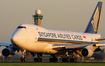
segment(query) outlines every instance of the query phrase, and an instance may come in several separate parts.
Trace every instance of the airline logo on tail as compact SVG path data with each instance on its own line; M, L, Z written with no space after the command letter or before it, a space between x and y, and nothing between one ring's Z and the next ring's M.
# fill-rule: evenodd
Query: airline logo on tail
M99 11L98 6L96 10L96 11L93 17L93 21L92 19L91 23L95 32L97 32L97 25L99 24L97 24L99 16Z
M98 3L94 11L89 23L86 29L85 33L97 33L99 24L100 17L102 6L103 2L98 2Z

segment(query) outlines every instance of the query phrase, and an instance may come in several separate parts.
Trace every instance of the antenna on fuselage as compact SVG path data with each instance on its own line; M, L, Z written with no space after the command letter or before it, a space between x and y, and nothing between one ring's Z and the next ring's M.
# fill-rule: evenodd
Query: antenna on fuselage
M43 27L42 21L43 15L41 15L41 10L37 9L35 12L35 15L33 15L33 21L34 25L37 25Z

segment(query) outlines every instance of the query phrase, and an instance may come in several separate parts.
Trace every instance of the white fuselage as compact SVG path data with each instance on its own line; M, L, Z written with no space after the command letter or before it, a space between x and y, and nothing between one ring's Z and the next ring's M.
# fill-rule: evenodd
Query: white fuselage
M52 45L55 44L86 44L86 43L90 44L94 43L98 43L100 41L96 41L94 40L101 37L100 34L95 34L85 33L81 33L73 32L65 31L49 30L35 25L29 24L22 24L18 26L18 27L12 35L11 37L11 41L12 43L17 45L18 46L27 50L31 52L44 53L49 53L53 54L59 52L56 50L52 49ZM60 52L63 53L63 52L64 51Z

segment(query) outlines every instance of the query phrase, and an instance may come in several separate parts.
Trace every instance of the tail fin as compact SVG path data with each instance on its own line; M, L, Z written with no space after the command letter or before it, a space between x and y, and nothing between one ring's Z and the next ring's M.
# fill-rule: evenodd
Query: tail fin
M86 29L85 33L92 33L96 34L97 33L99 24L101 12L103 2L98 2L98 3L94 11L92 16Z

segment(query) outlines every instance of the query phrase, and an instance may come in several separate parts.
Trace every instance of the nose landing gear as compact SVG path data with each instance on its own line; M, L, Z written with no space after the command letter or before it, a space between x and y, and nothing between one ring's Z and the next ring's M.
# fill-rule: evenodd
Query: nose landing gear
M20 59L21 62L26 62L26 56L25 58L26 52L26 50L21 50L22 54L22 57Z
M21 57L20 60L22 62L26 62L26 57Z

